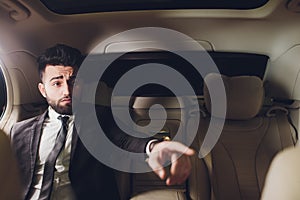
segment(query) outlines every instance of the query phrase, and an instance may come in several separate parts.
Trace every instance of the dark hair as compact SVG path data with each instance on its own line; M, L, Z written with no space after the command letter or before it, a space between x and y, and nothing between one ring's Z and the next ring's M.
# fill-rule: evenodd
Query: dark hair
M75 67L79 68L83 60L83 56L79 50L75 48L62 44L56 44L56 45L45 50L46 51L37 58L39 74L41 79L42 79L42 75L45 70L47 64L48 65L59 65Z

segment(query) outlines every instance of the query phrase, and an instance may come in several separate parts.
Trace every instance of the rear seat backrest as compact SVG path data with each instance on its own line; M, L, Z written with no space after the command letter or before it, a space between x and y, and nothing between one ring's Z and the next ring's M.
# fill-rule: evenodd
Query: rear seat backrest
M167 119L161 134L165 134L165 131L168 132L170 137L174 138L178 130L181 123L186 123L186 113L189 109L189 105L185 105L183 99L179 97L136 97L132 107L133 111L132 116L133 120L139 125L144 125L148 123L152 120L164 120L161 115L153 115L151 120L149 116L149 108L155 104L161 104L167 113ZM179 184L181 185L166 186L165 181L159 179L157 175L152 172L147 173L135 174L131 174L132 196L131 200L150 200L154 199L165 200L180 200L191 199L188 196L187 183ZM209 200L210 192L210 187L208 173L207 175L205 164L202 160L197 159L197 155L192 157L192 162L197 166L192 169L198 176L197 187L201 188L201 194L196 191L196 194L188 194L191 196L198 196L202 200ZM190 133L185 133L181 135L185 137ZM159 111L157 110L153 112Z
M224 127L217 143L209 155L205 159L210 175L212 186L212 199L222 200L223 199L229 200L250 199L259 199L268 168L275 154L279 151L288 146L292 146L293 142L290 129L282 129L282 123L288 123L288 121L281 122L276 117L267 117L258 115L261 108L264 96L264 92L262 80L257 77L251 76L230 77L222 76L227 96L227 110ZM199 129L196 144L200 147L207 130L209 124L210 118L205 118L200 121ZM209 93L206 87L204 89L204 99L209 114L211 109ZM219 76L215 74L209 74L205 79L206 83L215 80ZM215 116L211 116L211 118L219 118L223 117L216 112ZM192 176L191 184L198 180ZM190 190L196 190L192 186ZM283 139L286 142L282 143Z
M169 136L172 138L175 136L178 130L180 123L182 123L181 114L183 108L180 105L176 97L136 97L133 102L131 115L133 119L137 125L142 126L148 125L151 121L155 123L155 121L166 121L162 129L159 134L155 136L159 138L162 136ZM157 198L161 199L184 200L186 188L184 184L172 186L166 186L165 181L159 179L159 178L153 171L148 173L140 173L131 175L131 182L132 186L131 190L132 196L131 200L151 200ZM151 106L156 104L160 104L163 108L154 109L151 118L149 115L149 110ZM164 119L164 116L160 115L162 109L164 109L167 115L167 119ZM149 132L145 132L145 136L146 135L150 136L155 133ZM138 129L137 131L144 132Z

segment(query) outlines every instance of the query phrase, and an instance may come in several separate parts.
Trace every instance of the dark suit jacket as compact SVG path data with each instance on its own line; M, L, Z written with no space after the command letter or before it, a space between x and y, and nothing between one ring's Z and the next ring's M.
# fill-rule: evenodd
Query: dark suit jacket
M73 132L71 153L70 162L69 176L74 192L78 199L119 199L118 190L115 179L114 174L112 169L101 163L90 154L85 147L78 136L76 130ZM47 111L43 114L15 124L11 132L11 143L16 155L20 170L23 188L22 194L24 199L28 198L28 194L32 183L35 167L35 162L37 158L39 144L41 136L41 131L43 122L47 115ZM147 142L150 139L138 139L127 135L120 131L111 120L110 109L101 107L97 108L108 117L100 123L105 125L105 130L110 130L109 137L115 144L124 149L137 152L143 152Z

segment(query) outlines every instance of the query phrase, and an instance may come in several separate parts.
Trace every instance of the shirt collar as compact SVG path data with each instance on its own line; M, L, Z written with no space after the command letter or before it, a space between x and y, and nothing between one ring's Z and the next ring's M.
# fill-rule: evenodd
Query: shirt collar
M58 116L59 116L62 114L57 113L50 105L48 108L48 116L50 120L58 120ZM73 120L74 119L74 115L63 115L64 116L69 116L69 122Z

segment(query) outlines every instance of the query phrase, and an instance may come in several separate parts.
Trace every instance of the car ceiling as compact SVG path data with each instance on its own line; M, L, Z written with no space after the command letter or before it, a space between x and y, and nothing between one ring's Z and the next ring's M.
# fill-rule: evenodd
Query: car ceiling
M34 54L36 54L48 46L60 42L71 44L76 47L87 53L98 43L106 38L123 31L139 27L160 27L172 29L183 33L199 41L204 41L210 44L214 51L223 51L246 52L257 53L267 55L272 59L275 59L288 49L299 43L300 28L298 24L300 17L298 13L287 10L287 1L277 0L272 0L260 8L247 10L211 9L167 10L107 12L90 14L60 15L48 10L40 1L36 0L26 1L13 1L5 0L0 3L2 16L7 16L1 18L2 26L8 29L1 29L2 35L7 35L13 37L10 41L7 36L1 46L6 52L18 50L20 42L12 42L19 39L24 46Z

